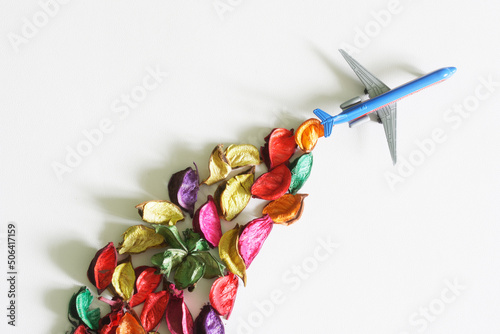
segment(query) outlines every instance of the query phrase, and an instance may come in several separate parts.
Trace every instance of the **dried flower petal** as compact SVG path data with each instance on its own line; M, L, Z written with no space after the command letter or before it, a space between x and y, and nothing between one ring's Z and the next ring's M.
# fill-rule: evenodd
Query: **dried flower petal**
M261 153L264 160L269 170L288 161L295 151L296 146L295 139L293 132L293 129L289 130L281 128L277 128L272 130L270 134L265 138L266 143L265 146L261 147Z
M269 172L262 174L254 183L251 188L251 193L253 197L260 198L266 200L274 200L280 197L287 192L291 182L291 175L290 171L286 165L282 164L273 169Z
M291 174L292 178L291 179L291 183L288 191L292 194L296 194L301 188L305 182L306 182L310 175L313 163L313 157L311 153L305 154L299 157L292 162L290 166Z
M121 319L116 331L116 334L146 334L146 332L137 319L130 313L126 313Z
M107 287L111 283L111 279L114 271L117 264L117 253L113 243L111 242L97 252L90 264L87 273L88 278L91 283L98 289L98 293L101 294Z
M182 171L173 174L168 183L168 189L170 200L181 208L189 213L192 218L194 211L194 206L197 200L197 196L199 188L199 177L197 168L195 163L195 170L189 167Z
M155 229L142 225L137 225L129 227L124 233L123 236L123 242L121 242L118 248L119 254L126 254L124 253L133 254L142 253L148 249L153 248L165 247L166 245L164 238L159 234L156 233Z
M238 145L231 145L227 147L225 151L225 155L231 167L235 168L252 165L256 165L260 164L260 156L259 151L254 145L248 144L242 144Z
M233 219L244 210L251 198L251 194L250 190L254 181L254 168L253 168L240 174L219 185L214 195L216 204L218 204L220 209L219 213L221 217L230 222Z
M187 251L180 249L169 249L164 252L156 254L151 258L151 261L156 267L160 268L161 273L168 277L171 271L175 269L177 266L181 264L183 260L187 255Z
M211 304L218 313L219 315L224 316L228 319L233 309L236 297L239 281L238 277L230 272L225 276L217 279L213 284L211 288L209 297Z
M307 153L311 152L314 148L319 138L324 136L324 127L318 119L312 118L306 121L300 125L296 132L295 136L295 140L297 144L301 150Z
M91 333L87 330L88 328L84 325L83 324L79 326L71 333L74 334L89 334Z
M181 249L187 251L187 248L178 231L177 227L174 224L173 226L159 225L154 224L153 226L155 229L156 233L157 233L163 236L167 244L171 246L172 248Z
M205 269L205 263L196 257L192 255L188 254L183 260L177 268L174 275L174 281L177 289L195 288L194 285L203 277Z
M223 276L225 268L225 266L216 259L213 256L210 252L206 251L200 251L190 254L205 264L205 269L204 273L203 278L209 279L217 277Z
M184 240L185 244L188 250L188 252L203 251L208 251L209 247L208 242L204 239L199 234L188 228L184 232L183 230Z
M165 200L154 200L141 203L136 206L142 219L148 223L157 224L167 224L171 226L176 224L176 222L184 219L184 216L180 208L175 204Z
M204 184L211 185L224 179L228 176L231 171L231 168L224 153L222 149L223 145L219 144L220 145L216 146L212 152L209 163L209 168L210 176L205 180L201 183Z
M135 284L135 289L136 293L132 297L129 303L130 306L133 307L140 304L145 301L149 294L151 294L157 288L161 281L163 276L162 274L156 274L157 268L153 267L146 266L142 266L135 269L135 275L137 278Z
M98 325L100 317L100 309L98 308L93 309L89 309L91 304L93 300L93 297L90 291L86 287L82 287L77 294L74 300L76 310L78 317L82 320L84 324L88 326L89 328L94 330L98 328Z
M134 269L129 261L127 261L118 265L115 270L112 277L112 284L115 291L120 297L126 301L130 299L134 291L135 273Z
M193 334L193 319L191 314L187 306L184 301L183 292L178 290L172 285L170 285L171 292L167 306L166 313L166 322L171 334Z
M220 241L219 246L219 255L221 259L224 263L229 271L230 271L241 278L246 286L246 267L244 262L238 251L239 234L241 229L238 223L234 228L224 233Z
M206 239L210 246L210 247L214 248L218 246L222 233L221 229L220 220L215 203L213 197L209 195L207 199L207 202L202 205L196 212L193 219L193 227L194 231L202 235L204 239Z
M239 237L239 252L247 268L249 267L253 260L260 250L264 242L267 238L271 231L273 226L273 222L269 215L264 216L253 220L246 224L243 228L241 233Z
M298 194L294 195L290 194L286 194L280 198L270 203L263 209L262 214L268 214L274 222L280 224L285 225L289 225L293 223L299 219L302 213L303 209L303 202L304 198L308 196L307 194Z
M124 314L124 311L121 309L115 310L114 311L112 307L112 311L103 317L99 322L99 334L115 334L120 321ZM102 300L101 297L100 300Z
M140 317L142 325L144 326L145 331L152 331L159 323L165 314L167 306L169 299L169 295L167 291L162 291L155 293L150 293L146 300Z
M204 305L198 316L195 321L194 326L194 332L197 334L225 334L224 326L219 316L211 305Z

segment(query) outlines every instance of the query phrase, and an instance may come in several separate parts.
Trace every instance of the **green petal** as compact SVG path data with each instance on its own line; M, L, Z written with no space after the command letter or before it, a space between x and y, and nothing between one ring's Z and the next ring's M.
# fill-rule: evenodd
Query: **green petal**
M292 194L296 194L301 188L305 182L306 182L310 175L313 163L313 157L311 153L307 154L304 154L298 158L293 161L290 166L291 173L292 177L290 186L288 191Z
M162 225L156 224L152 224L155 229L156 233L158 233L162 235L169 246L176 249L182 249L186 251L187 251L187 248L180 235L175 225L173 226Z
M181 249L170 249L162 253L159 253L154 255L151 260L153 264L160 269L161 273L168 277L170 274L170 272L178 266L186 256L188 253Z
M91 329L98 329L98 322L100 318L100 308L93 309L89 311L89 308L92 303L93 297L90 291L86 287L84 290L80 289L80 291L76 297L75 304L78 315L83 322Z
M209 250L209 246L207 241L201 237L198 233L194 232L193 229L186 229L183 233L186 246L187 246L188 252L201 251L207 251Z
M204 275L205 269L205 264L200 260L196 257L192 255L188 255L178 267L174 275L174 281L177 289L184 289L193 287Z
M195 252L191 254L205 263L205 272L203 278L207 279L211 279L211 278L224 276L224 271L226 267L215 258L214 258L212 254L207 251L200 252Z

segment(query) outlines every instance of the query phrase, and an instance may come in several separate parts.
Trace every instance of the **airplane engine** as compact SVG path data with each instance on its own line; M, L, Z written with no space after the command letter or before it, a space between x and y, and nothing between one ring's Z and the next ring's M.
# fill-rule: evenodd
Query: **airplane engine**
M362 100L360 96L359 96L352 98L345 102L340 105L340 107L343 111L344 110L357 104L361 102L362 102Z
M350 122L349 123L349 127L352 128L365 123L371 120L368 114L358 118Z

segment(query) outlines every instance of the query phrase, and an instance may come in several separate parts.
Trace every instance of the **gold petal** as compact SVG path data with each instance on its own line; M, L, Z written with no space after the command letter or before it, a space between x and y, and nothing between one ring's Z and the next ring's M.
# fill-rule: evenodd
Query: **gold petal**
M209 168L210 176L204 181L201 183L204 184L211 185L224 179L228 176L231 171L231 167L222 149L224 145L220 144L213 149L209 162Z
M184 215L179 207L173 203L165 200L156 200L144 202L136 206L143 220L149 223L156 224L167 224L171 226L176 224L176 222L184 219Z
M218 196L217 200L218 200L222 217L227 221L230 221L235 218L238 214L242 212L249 202L251 198L251 187L254 182L254 168L250 169L250 170L235 176L225 183L220 185L221 189L223 186L223 191L216 192Z
M112 277L112 284L114 289L119 296L126 301L130 299L134 291L135 278L135 274L134 269L129 261L122 263L116 267Z
M261 163L259 150L253 145L249 144L241 144L239 145L230 145L225 151L225 155L228 161L230 166L233 168L252 165L257 165Z
M224 233L220 240L219 245L219 255L221 259L224 263L229 271L238 276L243 280L245 287L246 285L247 276L246 273L246 267L244 262L239 253L238 247L239 237L242 228L237 224L233 229L228 231Z
M150 248L156 248L161 247L166 245L165 241L162 235L156 233L155 229L142 225L136 225L128 228L123 234L123 241L120 245L118 250L119 254L126 254L124 253L134 254L141 253L145 251Z

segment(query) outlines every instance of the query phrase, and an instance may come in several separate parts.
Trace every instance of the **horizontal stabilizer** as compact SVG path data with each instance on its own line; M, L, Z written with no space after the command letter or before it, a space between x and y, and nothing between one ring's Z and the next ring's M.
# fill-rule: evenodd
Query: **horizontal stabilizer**
M322 121L321 124L323 125L324 129L324 136L328 138L331 134L333 127L333 117L320 109L316 109L312 112Z

